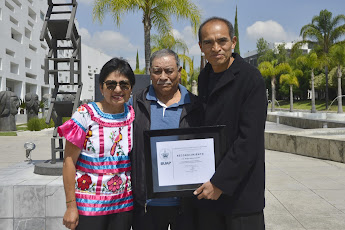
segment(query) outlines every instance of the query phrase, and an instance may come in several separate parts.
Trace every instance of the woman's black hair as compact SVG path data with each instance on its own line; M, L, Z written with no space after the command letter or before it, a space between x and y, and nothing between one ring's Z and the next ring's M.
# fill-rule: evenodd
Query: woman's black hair
M134 86L135 82L135 77L134 73L132 69L127 61L121 58L117 58L115 57L105 63L101 70L99 78L99 83L103 89L103 83L108 76L113 72L117 72L126 77L127 77L132 87Z

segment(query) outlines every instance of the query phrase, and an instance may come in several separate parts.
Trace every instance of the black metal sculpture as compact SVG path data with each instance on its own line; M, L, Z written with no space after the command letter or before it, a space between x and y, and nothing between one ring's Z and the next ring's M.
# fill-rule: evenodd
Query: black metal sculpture
M55 127L51 143L52 164L56 164L56 152L60 152L60 160L63 160L63 139L57 135L57 127L61 125L63 117L70 117L80 104L80 97L82 88L81 75L81 38L77 30L74 22L77 8L77 0L70 0L70 2L62 3L53 3L53 0L48 0L48 8L44 23L40 37L41 41L45 40L50 49L47 56L45 59L45 75L44 80L48 85L50 76L54 76L54 89L51 97L49 109L46 118L46 123L48 124L52 118L56 126ZM63 73L68 73L69 78L69 82L64 82L58 76ZM57 99L63 94L62 100ZM67 19L61 19L64 15ZM61 17L53 17L58 15ZM57 140L59 144L55 144Z

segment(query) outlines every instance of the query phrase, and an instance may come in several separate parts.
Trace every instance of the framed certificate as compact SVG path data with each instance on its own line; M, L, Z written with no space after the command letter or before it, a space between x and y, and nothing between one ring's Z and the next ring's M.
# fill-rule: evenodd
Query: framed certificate
M146 174L147 192L148 198L170 197L183 196L192 196L194 190L210 179L214 173L217 165L221 160L226 148L226 143L225 126L209 126L207 127L185 128L174 129L154 130L144 131L145 151L145 160Z

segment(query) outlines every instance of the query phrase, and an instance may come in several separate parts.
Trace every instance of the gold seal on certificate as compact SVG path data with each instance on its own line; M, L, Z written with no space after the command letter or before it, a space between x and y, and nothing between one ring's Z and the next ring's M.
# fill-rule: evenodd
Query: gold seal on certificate
M211 179L215 171L217 159L219 161L225 148L223 141L224 137L223 131L226 126L213 126L211 127L205 127L178 129L158 130L145 131L145 157L146 175L148 187L148 198L179 196L186 196L191 195L195 188L207 181Z

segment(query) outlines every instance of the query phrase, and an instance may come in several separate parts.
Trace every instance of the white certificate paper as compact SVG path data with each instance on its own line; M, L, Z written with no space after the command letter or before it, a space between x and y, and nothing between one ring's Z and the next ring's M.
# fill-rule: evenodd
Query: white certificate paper
M156 142L157 156L158 180L159 186L182 185L204 183L210 180L215 171L215 165L214 142L213 138L208 138L204 139L183 140L175 141Z

